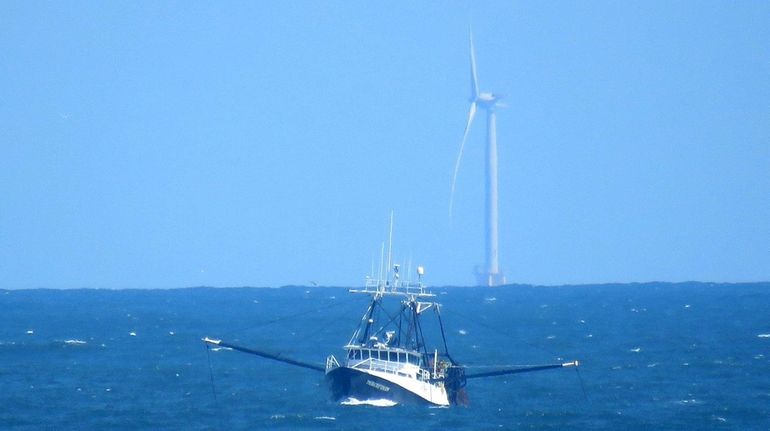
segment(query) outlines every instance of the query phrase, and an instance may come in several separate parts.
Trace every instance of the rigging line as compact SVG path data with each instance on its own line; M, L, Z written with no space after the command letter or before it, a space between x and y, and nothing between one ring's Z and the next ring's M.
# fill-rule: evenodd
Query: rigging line
M436 315L437 315L441 332L443 344L444 344L445 352L447 356L453 363L455 362L452 358L448 351L448 348L445 333L443 322L441 318L440 309L438 305L436 305L435 310Z
M226 332L226 335L231 336L237 333L256 328L266 326L283 321L301 317L313 313L318 312L339 306L349 302L344 300L342 301L334 300L332 303L324 306L306 310L302 312L273 319Z
M419 318L416 307L412 309L413 313L413 317L415 324L415 336L417 340L417 349L418 351L421 343L425 356L428 356L427 346L426 346L421 324Z
M210 347L207 343L205 346L206 347L206 351L207 359L210 375L210 379L212 391L217 409L218 411L219 409L218 404L218 400L215 388L213 373L213 369L211 364L210 353Z
M364 344L368 339L371 328L373 321L373 317L376 310L375 309L379 302L379 298L375 296L372 300L370 307L367 311L364 332L360 339L359 338L359 343Z
M480 326L498 333L507 337L511 335L504 332L498 328L494 326L483 323L469 316L464 315L456 311L448 311L448 313L453 314L468 320L475 323ZM519 339L519 341L531 347L554 356L559 357L563 356L543 347L532 343L525 340Z
M388 325L395 322L395 319L400 316L403 311L405 307L403 304L397 315L391 316L381 305L380 309L383 314L386 314L384 315L390 319L384 324L380 326L380 328L373 332L376 333L374 334L379 333L387 328Z
M575 370L577 374L580 384L584 399L590 404L591 402L587 394L582 377L579 370L579 367L575 367Z
M330 323L338 321L341 318L337 316L333 316L318 322L318 329L305 336L306 339L313 339L317 335L322 332L328 330L328 326ZM353 305L358 306L358 304L353 304L352 301L342 314L347 315L349 311L353 311Z
M215 388L213 373L213 369L211 364L210 353L210 346L206 343L206 352L210 375L210 379L212 391L214 398L214 402L215 408L217 412L221 412L221 409L219 405L218 399ZM222 430L228 428L224 426L224 415L216 414L219 419L219 424Z

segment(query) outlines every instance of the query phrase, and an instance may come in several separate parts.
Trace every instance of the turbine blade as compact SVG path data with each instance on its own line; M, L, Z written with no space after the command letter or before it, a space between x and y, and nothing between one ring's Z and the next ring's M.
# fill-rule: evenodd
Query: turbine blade
M476 68L475 53L473 41L472 29L469 28L470 53L471 71L471 92L472 90L471 99L474 102L478 97L479 92L478 87L477 73Z
M477 109L477 105L475 101L471 103L469 112L468 119L464 132L454 170L451 186L449 206L449 216L451 221L452 210L453 206L453 197L455 189L456 180L460 165L465 143Z

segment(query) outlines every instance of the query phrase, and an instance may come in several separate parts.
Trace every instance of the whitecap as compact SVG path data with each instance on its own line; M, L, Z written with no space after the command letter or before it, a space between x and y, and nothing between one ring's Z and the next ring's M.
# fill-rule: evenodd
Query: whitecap
M133 331L132 330L129 334L129 336L134 336L134 337L138 335Z
M497 300L497 298L495 297L486 297L485 296L484 301L489 302L493 302Z
M549 339L554 339L557 337L554 335L550 335L545 338Z
M28 330L27 329L26 334L31 335L35 334L34 333L34 331L32 330Z
M82 340L76 339L69 339L64 341L65 344L76 345L82 345L87 344L87 342Z
M227 347L215 347L210 349L212 350L210 351L217 352L221 350L223 350L230 351L234 349Z
M648 364L647 366L648 368L652 368L656 367L659 363L655 362L655 363Z
M170 331L169 330L168 335L173 336L175 335L175 332L174 331Z
M639 347L635 347L637 348L633 348L628 351L632 352L637 353L641 351L641 348Z
M317 416L313 418L316 420L322 420L335 421L336 419L336 417L328 416Z
M461 335L466 335L467 333L467 331L463 329L461 329L457 332Z
M758 334L757 337L760 338L770 338L770 333L765 333L761 334Z
M391 407L397 405L397 403L391 400L387 399L377 399L359 400L355 398L351 397L342 401L341 404L351 406L365 405L379 407Z

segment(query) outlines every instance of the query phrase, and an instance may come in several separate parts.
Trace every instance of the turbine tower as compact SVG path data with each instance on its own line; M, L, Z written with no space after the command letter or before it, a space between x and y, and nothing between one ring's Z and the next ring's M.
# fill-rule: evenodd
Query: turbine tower
M502 96L489 92L479 92L472 32L470 30L469 35L470 47L471 89L470 106L467 123L464 132L452 179L449 209L451 216L455 186L465 143L475 115L479 107L485 110L487 115L486 181L485 210L486 219L485 228L486 233L485 238L486 247L485 262L485 268L477 273L477 284L487 286L496 286L505 284L505 278L500 269L499 262L498 219L498 164L496 134L496 108L506 106L499 102Z

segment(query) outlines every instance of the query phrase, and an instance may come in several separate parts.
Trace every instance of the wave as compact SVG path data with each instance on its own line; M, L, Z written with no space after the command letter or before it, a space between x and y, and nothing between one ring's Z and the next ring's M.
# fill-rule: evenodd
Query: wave
M344 400L339 404L351 406L366 405L378 407L391 407L399 404L389 399L375 399L359 400L355 398L351 397Z
M700 400L694 399L682 399L684 400L679 400L675 403L682 405L696 405L703 404L704 402Z

